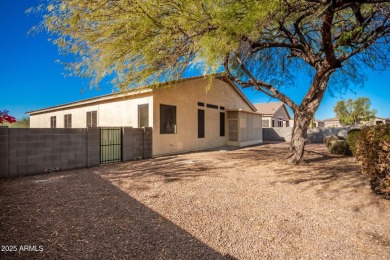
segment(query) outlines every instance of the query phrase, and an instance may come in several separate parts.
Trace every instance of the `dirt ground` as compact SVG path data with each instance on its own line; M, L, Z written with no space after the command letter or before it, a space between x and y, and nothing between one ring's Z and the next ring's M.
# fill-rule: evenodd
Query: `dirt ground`
M223 149L156 158L155 159L108 165L92 168L0 181L0 259L213 259L390 259L390 201L382 199L371 192L368 178L362 175L354 158L328 154L322 144L308 144L305 165L294 167L284 164L283 159L288 149L287 143L277 143L238 149ZM17 252L8 252L14 248Z

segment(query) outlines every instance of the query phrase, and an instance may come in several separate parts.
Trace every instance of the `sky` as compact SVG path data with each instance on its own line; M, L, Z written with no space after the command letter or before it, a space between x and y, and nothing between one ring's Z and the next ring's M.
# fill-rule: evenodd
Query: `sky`
M39 4L39 0L0 0L0 30L1 34L0 45L1 56L0 61L0 110L8 110L9 114L19 119L26 116L25 112L107 94L112 92L112 86L106 82L99 85L99 90L89 88L89 79L67 76L63 65L55 61L69 59L58 54L58 48L49 41L50 36L44 32L34 35L28 35L29 30L41 20L34 15L24 13L28 8ZM367 79L364 88L356 87L353 91L343 94L337 93L333 95L327 91L319 108L316 113L316 119L324 119L335 117L333 109L338 100L351 98L368 97L371 101L371 108L376 109L379 117L390 118L390 70L382 72L366 70ZM295 87L283 91L295 102L299 104L308 87L308 81L300 80ZM261 93L252 89L243 89L244 92L252 103L272 102L276 101Z

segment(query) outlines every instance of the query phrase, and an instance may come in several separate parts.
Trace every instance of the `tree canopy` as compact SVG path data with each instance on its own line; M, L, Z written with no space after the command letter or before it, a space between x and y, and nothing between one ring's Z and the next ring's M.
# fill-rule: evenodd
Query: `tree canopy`
M182 0L151 0L145 1L113 0L81 0L51 1L34 9L44 13L44 21L38 28L54 33L54 41L64 53L74 53L78 58L76 62L67 64L72 73L93 78L95 84L106 76L113 73L117 86L124 88L137 84L149 84L162 78L178 79L188 66L197 65L202 66L207 71L217 71L224 64L243 85L255 85L240 64L242 62L252 74L264 83L278 87L291 84L297 70L308 64L309 73L325 60L334 67L343 67L343 72L348 74L353 81L359 73L359 64L347 61L366 49L376 53L375 58L371 55L360 55L358 60L372 67L387 66L389 61L387 57L388 49L389 23L388 18L390 10L387 1L328 1L320 0L302 1L272 0L224 1L204 0L200 1ZM322 28L324 19L330 19L329 28ZM278 98L274 89L261 88ZM322 15L332 9L332 14L326 18ZM325 29L329 35L328 40L323 38ZM380 37L384 40L373 45Z
M291 108L295 115L291 152L295 154L291 159L295 164L302 156L307 129L318 107L329 84L336 89L353 87L364 82L364 66L379 69L387 68L389 64L390 38L390 1L385 0L225 0L68 0L47 0L47 4L39 6L33 10L43 13L43 21L36 29L48 30L62 52L75 54L76 60L66 65L68 70L76 75L93 78L92 83L97 83L105 77L111 76L116 87L123 89L139 85L148 85L163 80L175 80L180 78L188 67L199 66L205 74L222 70L233 81L244 87L251 87L283 102ZM295 84L297 76L304 72L309 74L312 80L301 102L297 103L283 93L283 88Z
M375 110L370 110L371 103L369 98L362 97L355 100L349 99L345 102L344 100L338 101L334 108L334 112L335 112L337 117L341 123L348 125L354 125L359 124L363 122L368 122L373 119L374 119L377 111Z

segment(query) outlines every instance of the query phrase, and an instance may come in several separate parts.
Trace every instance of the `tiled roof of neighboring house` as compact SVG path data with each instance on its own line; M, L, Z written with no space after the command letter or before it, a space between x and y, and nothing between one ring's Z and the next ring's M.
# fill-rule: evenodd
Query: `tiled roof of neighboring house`
M205 78L208 76L212 76L229 84L244 100L252 109L255 113L256 109L255 106L251 103L239 88L231 81L227 77L220 74L213 74L211 75L207 75L197 76L186 78L180 79L176 81L169 81L160 83L150 86L143 87L139 88L131 89L127 91L103 95L96 97L77 101L59 105L41 109L32 111L26 112L26 114L33 115L62 109L67 108L104 101L114 99L137 95L141 94L150 93L155 89L159 87L176 84L187 81Z
M283 107L285 110L290 120L291 118L291 117L285 106L283 102L269 102L267 103L262 103L254 104L258 112L264 115L270 115L270 116L274 115L277 111Z

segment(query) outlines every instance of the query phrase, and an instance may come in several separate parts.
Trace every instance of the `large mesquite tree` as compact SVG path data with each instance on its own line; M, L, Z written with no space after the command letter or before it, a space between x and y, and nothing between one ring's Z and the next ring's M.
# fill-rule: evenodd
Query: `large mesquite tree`
M145 85L167 79L174 80L179 78L188 67L198 65L206 72L216 72L222 68L229 78L243 87L251 87L283 102L293 110L295 117L288 163L298 163L302 157L308 127L329 85L336 89L363 82L363 67L384 68L389 65L390 7L389 1L370 0L362 1L338 0L136 0L48 0L47 4L34 8L44 15L43 23L37 28L52 32L54 41L63 52L76 54L76 62L66 64L71 73L92 78L94 84L110 74L117 88L124 89L138 85ZM294 78L306 71L312 80L301 102L297 104L283 92L284 87L295 84Z

